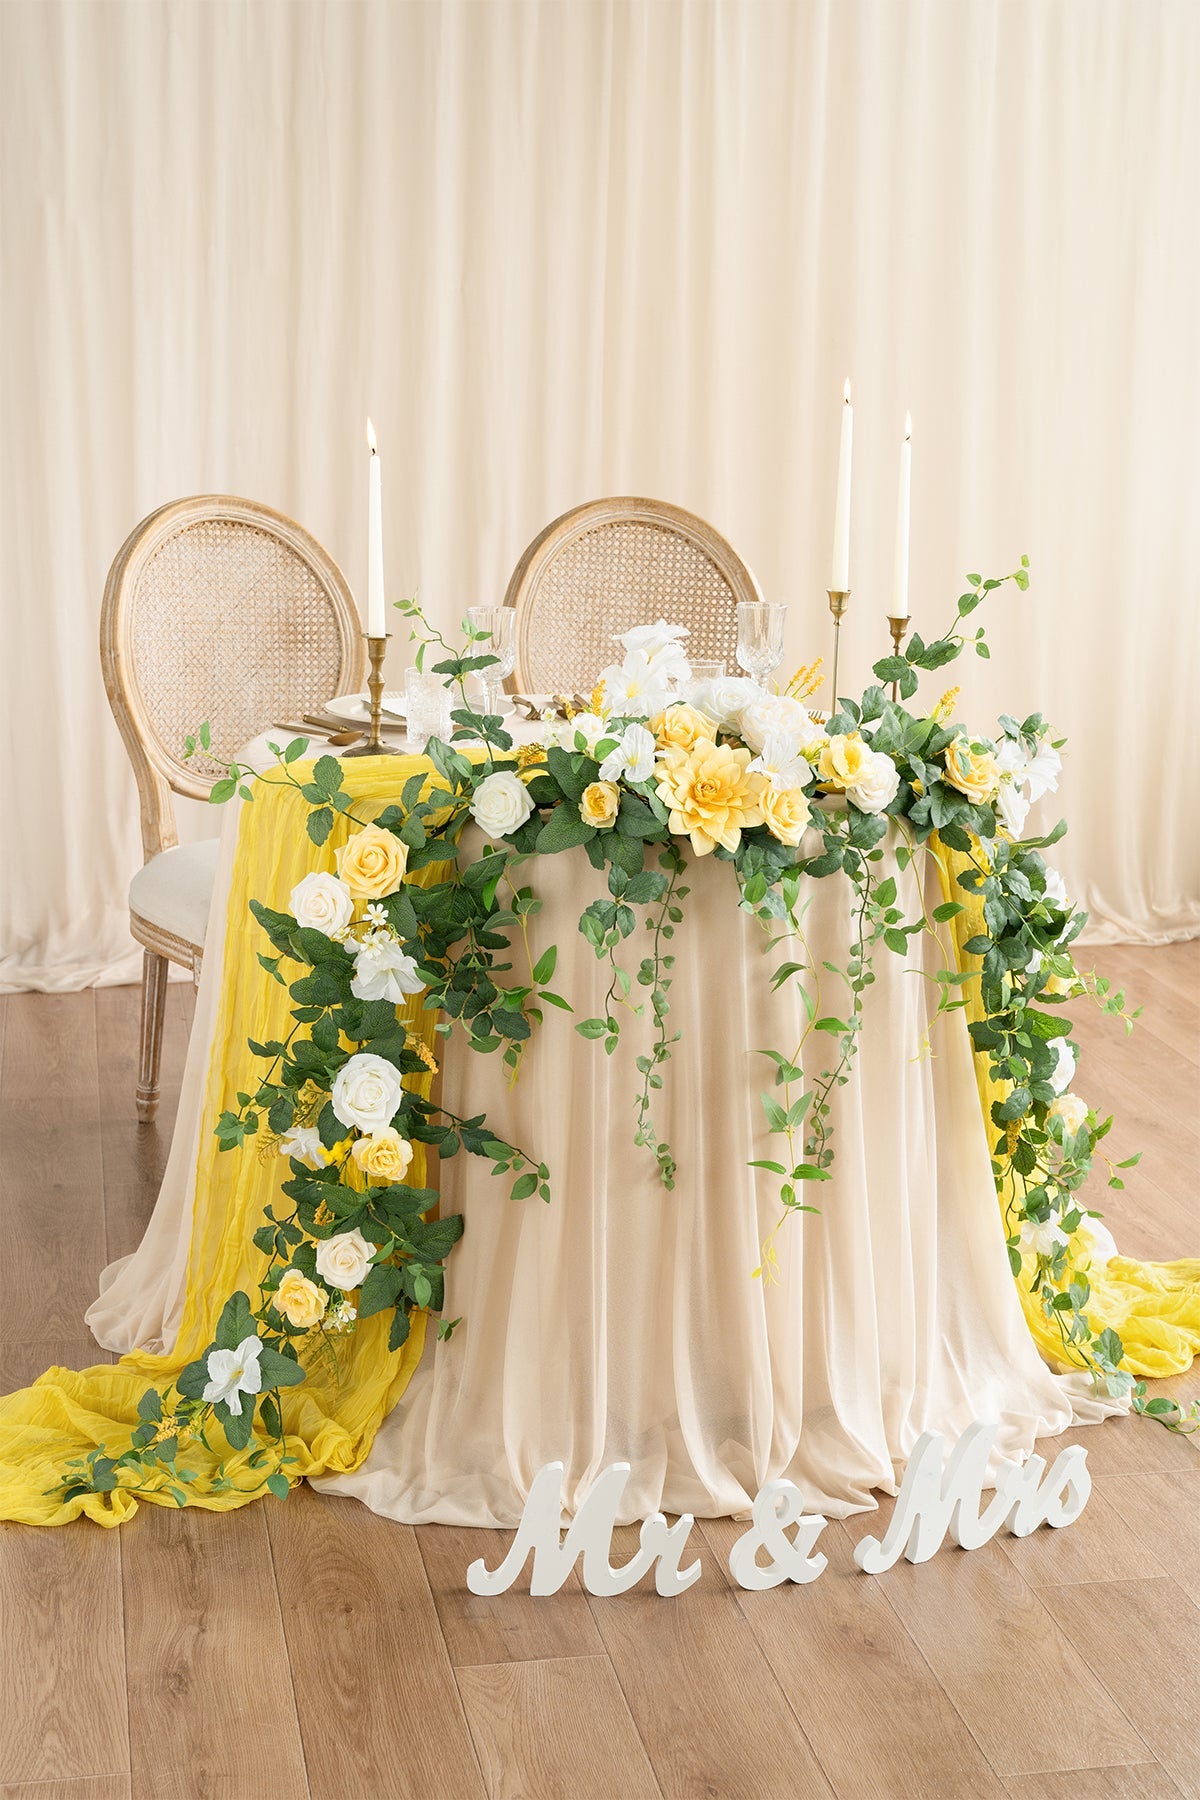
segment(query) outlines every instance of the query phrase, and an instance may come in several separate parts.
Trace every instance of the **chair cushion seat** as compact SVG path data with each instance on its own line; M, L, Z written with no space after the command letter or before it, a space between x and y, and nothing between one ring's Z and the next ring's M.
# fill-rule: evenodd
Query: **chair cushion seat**
M219 839L214 838L175 846L151 858L132 878L129 893L130 909L142 919L171 933L197 948L203 948L215 878Z

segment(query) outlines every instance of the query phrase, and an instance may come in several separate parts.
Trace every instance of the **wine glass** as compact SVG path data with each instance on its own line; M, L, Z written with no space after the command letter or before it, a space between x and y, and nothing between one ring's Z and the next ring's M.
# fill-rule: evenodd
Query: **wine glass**
M489 714L501 713L504 680L512 671L515 661L514 608L502 605L469 607L467 617L474 630L490 642L471 645L472 654L488 654L498 659L478 672L483 682L485 694L485 711Z
M740 602L737 608L738 623L737 658L740 665L759 685L764 685L767 678L781 662L784 654L784 638L787 607L784 603Z

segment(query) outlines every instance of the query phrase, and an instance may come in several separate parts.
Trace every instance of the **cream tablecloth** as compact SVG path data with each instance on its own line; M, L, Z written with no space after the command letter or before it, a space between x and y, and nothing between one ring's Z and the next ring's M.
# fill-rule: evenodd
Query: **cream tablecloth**
M661 1188L650 1154L633 1146L634 1061L649 1027L630 1018L614 1057L575 1034L572 1018L548 1008L510 1093L502 1065L452 1037L444 1055L443 1102L462 1115L486 1111L497 1132L548 1161L555 1199L513 1202L481 1161L461 1154L441 1165L442 1209L463 1212L467 1231L448 1261L445 1316L463 1320L448 1342L428 1341L424 1360L360 1470L315 1483L403 1521L513 1525L538 1467L562 1459L570 1503L609 1461L632 1464L623 1515L631 1521L659 1509L715 1516L744 1512L766 1479L788 1475L811 1506L836 1517L872 1506L872 1489L894 1493L917 1435L930 1428L955 1437L976 1417L999 1420L998 1454L1020 1457L1041 1437L1119 1410L1094 1396L1087 1377L1052 1374L1027 1335L1008 1265L962 1013L930 1023L937 989L927 977L946 960L922 933L907 962L880 948L857 1061L834 1101L835 1176L811 1191L820 1212L790 1218L777 1237L777 1281L754 1279L762 1242L779 1218L771 1182L746 1164L774 1153L759 1096L771 1071L763 1049L794 1049L804 1020L791 987L772 994L769 976L779 960L756 921L737 911L733 868L710 859L693 862L671 993L673 1027L681 1032L655 1112L680 1166L675 1190ZM106 1270L88 1321L101 1345L117 1350L172 1345L183 1293L201 1116L222 956L256 954L258 927L226 946L224 913L238 820L226 817L204 967L170 1158L154 1215L139 1251ZM581 907L607 889L580 853L529 865L544 907L531 923L534 952L558 944L555 985L582 1018L602 1011L608 974L577 929ZM848 884L816 880L804 924L813 962L844 964L851 940ZM908 917L917 909L916 872L893 868ZM841 1011L845 989L827 974L821 1010ZM833 1040L817 1033L808 1072L816 1075Z

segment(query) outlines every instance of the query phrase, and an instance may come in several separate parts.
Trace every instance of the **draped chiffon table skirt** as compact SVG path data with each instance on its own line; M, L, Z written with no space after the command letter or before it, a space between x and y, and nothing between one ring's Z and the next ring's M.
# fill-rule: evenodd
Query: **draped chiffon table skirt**
M714 1516L745 1513L766 1479L789 1476L811 1507L836 1517L873 1506L872 1491L895 1492L916 1438L927 1429L957 1436L977 1417L998 1421L997 1455L1020 1457L1040 1437L1120 1410L1094 1394L1087 1376L1054 1374L1041 1359L1025 1325L1009 1267L963 1013L935 1018L938 968L951 965L951 945L914 935L907 960L878 946L857 1057L832 1098L833 1177L800 1192L818 1211L781 1218L776 1178L746 1165L780 1155L760 1098L775 1073L764 1050L793 1054L808 1016L791 981L772 992L772 971L795 955L738 908L734 869L711 858L690 860L683 922L674 936L669 1028L679 1035L654 1102L655 1126L679 1165L674 1190L662 1188L651 1152L634 1144L635 1059L649 1047L651 1024L622 1007L622 1040L612 1057L573 1026L604 1011L611 973L577 929L582 907L608 890L580 851L531 862L526 877L545 904L529 922L532 956L558 945L554 987L575 1010L544 1009L511 1090L500 1058L473 1053L457 1031L444 1047L442 1103L462 1116L485 1112L494 1131L550 1165L553 1199L512 1201L485 1161L461 1153L439 1165L442 1211L465 1215L465 1235L448 1260L444 1317L462 1321L443 1343L429 1331L423 1360L360 1468L313 1483L403 1521L512 1526L540 1465L563 1461L568 1509L610 1461L631 1464L622 1517L632 1521L660 1509ZM173 1150L154 1217L138 1252L106 1271L88 1322L106 1347L170 1347L178 1324L194 1190L194 1169L213 1012L208 986L219 982L236 816L229 819ZM806 960L821 973L817 1015L845 1016L847 988L824 964L844 967L852 949L853 893L840 876L806 884ZM884 850L907 919L940 901L935 869L897 868L890 836ZM811 1031L801 1056L810 1084L836 1052L835 1037ZM633 974L650 945L640 926L618 956ZM768 1277L758 1274L768 1239L776 1252Z

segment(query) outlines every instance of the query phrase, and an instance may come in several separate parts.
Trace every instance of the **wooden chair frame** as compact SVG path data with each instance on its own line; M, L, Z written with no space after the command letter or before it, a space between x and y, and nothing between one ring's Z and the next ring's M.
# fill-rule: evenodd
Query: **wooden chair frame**
M514 607L516 650L514 669L506 684L510 691L523 692L531 686L530 663L536 597L544 575L564 549L582 536L608 524L638 523L682 537L713 564L729 590L731 610L736 614L736 605L743 601L762 602L763 595L755 576L731 545L709 522L673 504L642 497L621 496L594 500L568 510L545 527L527 547L516 566L504 597L504 604Z
M294 520L260 503L228 495L201 495L166 503L142 520L129 535L112 563L105 587L100 620L100 654L106 693L133 768L138 790L144 861L179 843L172 795L206 800L218 778L184 764L178 751L162 741L144 703L132 640L132 602L149 561L170 538L204 522L242 523L277 539L307 565L326 596L335 622L342 667L340 686L361 687L365 672L365 650L358 610L342 571L320 544ZM130 933L144 947L137 1111L142 1123L152 1120L157 1109L168 961L186 967L198 983L203 949L130 910Z

